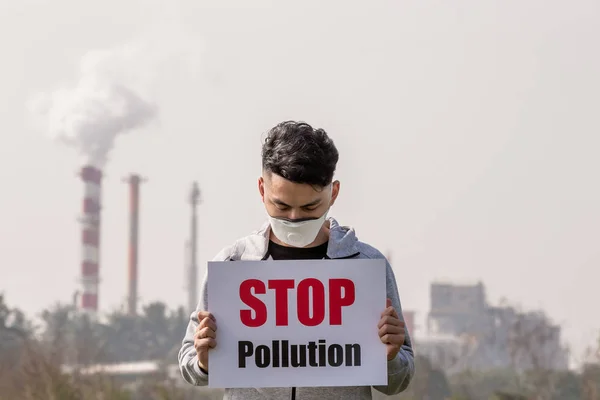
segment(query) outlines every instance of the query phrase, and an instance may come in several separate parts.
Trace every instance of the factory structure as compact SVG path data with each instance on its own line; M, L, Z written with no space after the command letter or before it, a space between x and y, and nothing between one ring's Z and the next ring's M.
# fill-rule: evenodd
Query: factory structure
M472 285L458 285L447 283L432 283L430 287L430 308L426 324L426 335L417 338L416 345L417 351L428 356L433 362L451 373L469 369L476 369L480 370L509 367L521 370L536 368L559 370L568 370L569 353L561 340L561 327L550 322L547 316L541 311L529 312L521 312L510 306L493 306L488 304L484 284L480 282Z
M95 316L98 310L98 290L100 281L99 276L100 259L101 195L102 172L93 166L89 165L83 167L79 174L84 184L84 188L82 210L82 214L79 220L81 224L82 240L81 244L82 248L81 261L81 291L76 294L75 302L79 302L79 306L82 311Z
M191 216L190 237L186 244L186 249L187 257L185 257L186 263L186 272L184 278L187 295L187 309L190 313L196 309L198 302L198 276L197 253L197 208L200 203L200 190L197 182L194 182L189 197L189 203L191 207Z
M145 179L136 174L132 174L123 181L129 185L129 201L130 205L129 222L130 220L129 229L128 264L128 287L127 310L128 314L132 316L137 315L138 285L138 273L139 219L140 185Z
M81 225L81 257L79 287L75 292L73 298L73 307L93 318L98 318L99 304L100 270L100 252L102 197L102 184L103 174L100 169L92 165L84 165L77 174L83 182L83 194L82 213L78 220ZM137 315L138 307L139 274L140 200L140 185L147 180L137 174L131 174L122 180L129 185L129 235L127 269L127 313L131 316ZM190 230L190 237L186 244L186 255L185 276L188 307L191 313L197 305L198 290L197 239L197 208L200 202L200 192L198 182L193 182L189 197L189 202L191 207Z

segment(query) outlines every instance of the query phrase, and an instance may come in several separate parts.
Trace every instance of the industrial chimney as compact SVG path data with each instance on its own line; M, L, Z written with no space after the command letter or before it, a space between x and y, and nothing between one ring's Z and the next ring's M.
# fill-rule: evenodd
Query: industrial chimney
M197 284L198 278L197 255L197 207L200 202L200 190L197 182L194 182L190 194L189 200L191 207L191 227L190 238L187 246L186 247L189 251L189 265L187 281L188 299L188 310L192 311L195 310L198 302L198 289Z
M138 284L138 254L139 232L139 203L140 183L146 180L135 174L132 174L123 181L129 184L129 200L130 204L129 223L129 236L128 269L128 314L133 316L137 314Z
M102 172L93 166L87 165L82 168L79 175L84 183L84 191L82 213L80 220L82 231L81 291L81 310L95 316L98 310L99 265L100 218L101 204L101 188Z

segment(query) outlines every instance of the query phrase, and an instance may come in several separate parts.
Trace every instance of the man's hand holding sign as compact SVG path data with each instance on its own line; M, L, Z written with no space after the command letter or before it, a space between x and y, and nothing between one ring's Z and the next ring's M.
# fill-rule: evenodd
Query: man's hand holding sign
M379 336L381 340L386 346L387 360L391 360L395 358L405 339L405 323L399 319L398 315L393 306L389 297L386 301L387 307L383 313L377 327ZM199 311L197 317L200 322L196 330L194 345L198 356L199 366L203 371L208 371L208 365L209 349L216 347L216 319L212 314L206 311Z
M392 301L388 298L386 302L387 309L381 314L381 318L378 325L380 339L386 346L387 357L388 361L394 359L405 341L405 324L399 317L395 309L392 305Z
M194 339L194 346L198 356L198 363L200 368L208 372L208 355L209 349L216 347L216 330L217 330L215 317L207 311L200 311L197 315L198 319L200 322L195 332Z

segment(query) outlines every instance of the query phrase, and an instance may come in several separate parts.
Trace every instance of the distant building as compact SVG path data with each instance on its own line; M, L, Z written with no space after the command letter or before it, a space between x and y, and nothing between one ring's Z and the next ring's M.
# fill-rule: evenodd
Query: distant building
M521 313L511 307L492 307L487 303L484 285L480 282L473 285L456 285L445 283L432 283L430 290L431 307L427 320L427 337L419 338L418 346L431 358L443 363L445 368L456 370L471 368L481 369L511 367L519 369L539 368L561 370L568 370L568 353L561 343L561 327L551 323L543 312ZM441 337L455 337L455 346L460 350L457 356L457 349L445 350L452 342L427 339ZM440 352L448 353L442 356Z
M457 335L468 333L478 332L485 329L485 317L487 309L485 289L480 281L477 285L456 285L441 283L432 283L430 289L430 300L431 306L427 322L427 330L430 332L436 332Z

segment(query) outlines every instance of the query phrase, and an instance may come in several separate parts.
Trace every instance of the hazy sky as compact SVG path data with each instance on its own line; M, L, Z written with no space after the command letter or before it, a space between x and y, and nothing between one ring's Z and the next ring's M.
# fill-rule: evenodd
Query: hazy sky
M600 329L598 285L600 281L600 126L598 110L600 103L600 3L594 0L468 1L259 1L231 0L141 1L20 0L0 2L0 188L0 287L10 303L32 314L57 301L68 302L77 286L80 264L80 228L76 220L81 209L82 185L75 173L82 164L75 150L51 141L42 131L33 129L26 105L36 93L76 83L80 60L89 50L118 47L151 28L164 40L161 46L175 46L200 58L190 69L170 61L155 73L150 95L159 108L159 122L118 139L104 173L100 303L103 311L120 307L126 297L128 218L128 191L120 178L133 171L149 177L141 190L140 301L164 300L173 306L184 304L184 242L189 230L187 196L192 180L199 180L202 191L199 254L202 266L224 246L260 226L265 216L255 183L260 171L260 135L282 119L300 119L328 130L341 152L338 175L343 189L331 215L356 228L359 238L392 255L404 308L417 310L421 324L429 305L429 283L433 280L484 281L491 303L504 298L527 309L542 307L564 327L565 337L580 351ZM145 73L143 60L136 58L133 75ZM186 31L187 44L173 32Z

